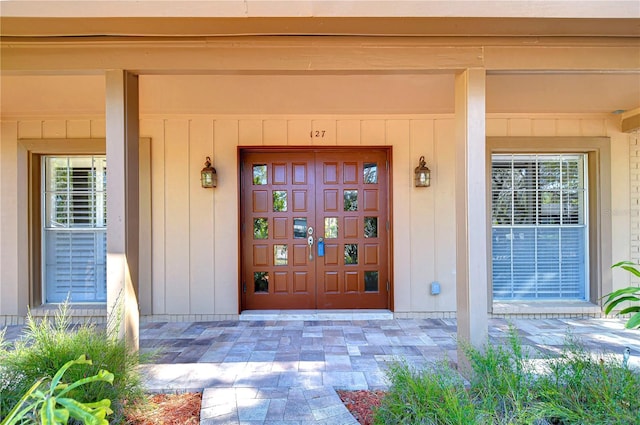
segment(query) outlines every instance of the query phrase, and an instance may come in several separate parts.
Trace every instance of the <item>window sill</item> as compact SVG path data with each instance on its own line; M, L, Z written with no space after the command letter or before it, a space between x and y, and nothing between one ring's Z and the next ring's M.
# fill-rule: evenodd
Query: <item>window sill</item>
M86 319L96 319L95 322L102 322L106 319L107 313L106 304L70 304L68 311L73 323L79 322L92 321ZM56 314L59 310L60 304L47 304L36 307L30 309L32 317L37 318L44 318L42 317L54 318Z
M510 315L547 314L596 315L602 314L601 306L585 301L520 301L499 301L493 302L493 306L492 313L499 315Z

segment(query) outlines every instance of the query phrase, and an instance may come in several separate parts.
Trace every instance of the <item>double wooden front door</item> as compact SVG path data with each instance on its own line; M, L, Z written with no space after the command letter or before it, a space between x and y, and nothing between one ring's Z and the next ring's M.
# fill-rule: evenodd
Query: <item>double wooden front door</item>
M243 151L241 156L242 266L242 287L243 309L312 309L389 308L388 225L388 161L386 149L366 149L271 151L264 152Z

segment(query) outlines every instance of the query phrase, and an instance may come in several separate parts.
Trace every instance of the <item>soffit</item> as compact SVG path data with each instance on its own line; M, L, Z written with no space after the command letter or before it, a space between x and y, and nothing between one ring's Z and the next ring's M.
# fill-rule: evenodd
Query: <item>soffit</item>
M171 16L186 17L200 16L207 17L377 17L381 16L458 17L511 17L518 16L552 18L561 17L572 18L607 17L640 17L640 9L636 0L588 0L576 4L576 0L513 0L505 1L483 0L294 0L119 0L3 0L3 14L7 16L56 17L124 17L128 16L145 17Z

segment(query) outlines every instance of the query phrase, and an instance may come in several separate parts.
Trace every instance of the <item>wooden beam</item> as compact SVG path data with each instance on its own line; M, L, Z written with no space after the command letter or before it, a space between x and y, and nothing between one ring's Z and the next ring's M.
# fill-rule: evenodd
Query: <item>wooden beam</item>
M640 130L640 108L633 110L635 112L630 115L623 117L621 121L621 126L622 132L629 133Z
M613 72L620 71L640 72L640 40L633 46L626 47L610 46L516 46L488 46L484 48L485 58L485 65L488 70L540 70L609 71Z
M627 72L640 73L640 40L618 40L607 42L599 39L591 44L572 42L570 46L552 42L531 46L523 39L506 39L498 46L495 41L473 44L469 40L414 38L323 37L252 37L178 40L143 40L139 41L100 39L81 40L23 41L17 39L5 40L0 44L2 72L22 74L53 73L101 73L106 69L128 69L140 74L155 74L276 73L304 73L431 72L459 71L469 68L484 68L489 72L494 71Z
M182 17L166 15L159 17L138 17L130 15L117 17L113 15L106 17L93 16L75 17L18 16L14 17L3 15L0 19L0 35L5 36L35 37L72 36L95 36L99 35L118 36L226 36L249 35L333 35L356 36L528 36L542 37L559 36L582 36L633 37L638 35L638 18L627 15L622 18L606 18L602 15L596 18L569 19L565 18L503 17L422 17L415 15L378 17L323 17L319 16L287 17L207 17L203 15ZM174 3L185 9L182 0ZM119 4L123 2L102 2ZM361 2L348 2L353 5ZM209 2L197 1L201 4Z

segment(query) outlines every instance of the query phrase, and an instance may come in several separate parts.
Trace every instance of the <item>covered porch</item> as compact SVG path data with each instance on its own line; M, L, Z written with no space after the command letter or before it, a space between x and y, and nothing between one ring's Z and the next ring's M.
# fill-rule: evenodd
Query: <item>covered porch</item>
M24 33L24 15L3 21L2 62L2 265L0 314L15 317L26 314L26 305L39 306L37 248L30 237L29 154L51 151L104 153L110 170L107 190L106 305L111 315L118 299L124 303L123 335L134 345L139 344L140 315L147 320L189 321L238 318L241 309L238 148L250 146L292 146L298 148L344 146L392 146L392 192L390 310L398 317L457 317L457 336L479 346L486 340L489 316L494 312L491 281L490 150L486 137L502 138L496 144L527 152L533 144L562 142L564 149L594 152L606 162L594 162L594 197L588 292L575 312L598 313L600 297L628 281L626 276L617 276L615 286L608 265L633 255L629 234L631 228L629 147L637 122L640 92L638 43L633 37L633 22L615 18L592 19L592 34L570 22L527 20L529 27L519 27L515 19L499 15L508 33L486 35L488 23L476 18L465 33L450 34L462 21L443 19L441 33L425 33L425 19L407 26L395 18L327 20L335 28L352 28L353 33L313 38L309 34L263 35L267 18L250 21L218 17L206 21L226 30L225 34L209 34L191 16L170 21L177 34L157 34L158 17L139 18L113 38L87 34L81 39L59 33L54 21L42 20L41 33ZM219 187L210 192L199 187L199 171L206 156L212 156L220 177ZM413 170L422 154L432 169L432 187L426 190L413 187ZM596 147L581 145L583 138L609 138ZM439 281L444 291L439 295L430 293L430 283ZM532 43L531 28L550 31ZM308 18L290 18L285 22L302 25ZM567 314L562 305L547 314ZM401 34L380 33L380 28L405 32ZM137 23L142 34L129 37ZM327 137L313 138L314 131Z

